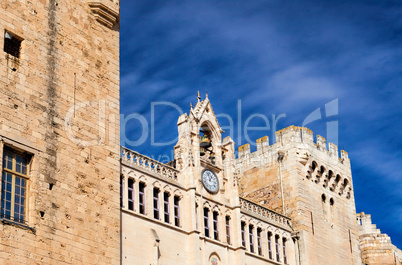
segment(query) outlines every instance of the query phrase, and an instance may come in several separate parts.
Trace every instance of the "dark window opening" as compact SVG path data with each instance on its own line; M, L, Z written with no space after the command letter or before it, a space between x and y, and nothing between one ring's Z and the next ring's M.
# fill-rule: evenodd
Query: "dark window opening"
M218 221L218 212L213 212L213 222L214 238L215 240L219 240L219 236Z
M271 259L273 259L272 246L272 233L270 232L268 232L268 249L269 259L273 260Z
M253 230L253 226L251 225L249 225L249 232L250 248L250 252L254 253L254 239Z
M241 222L241 232L242 246L244 247L246 246L245 237L245 226L246 226L245 222Z
M262 230L263 229L259 228L257 230L257 243L258 251L258 255L262 255L262 245L261 234Z
M170 223L170 216L169 199L169 193L165 192L164 193L164 220L166 223Z
M15 57L18 58L20 57L20 53L21 45L22 40L9 32L6 31L5 33L4 40L4 52L5 52L10 55Z
M141 214L145 214L145 183L141 182L139 184L139 211Z
M153 191L154 213L154 218L159 220L159 190L158 188L154 188Z
M209 210L208 208L204 208L204 232L206 237L209 237Z
M287 258L286 243L286 239L284 238L282 239L283 247L283 254L284 264L288 264L287 262Z
M279 262L280 262L280 248L279 241L279 237L277 234L275 237L276 254L276 261Z
M179 207L180 202L180 198L178 196L174 196L174 216L175 226L180 227L180 205Z
M226 234L227 244L231 245L229 244L231 244L230 239L230 217L228 216L226 216Z
M128 181L128 209L130 210L134 210L134 180L131 178L129 178Z

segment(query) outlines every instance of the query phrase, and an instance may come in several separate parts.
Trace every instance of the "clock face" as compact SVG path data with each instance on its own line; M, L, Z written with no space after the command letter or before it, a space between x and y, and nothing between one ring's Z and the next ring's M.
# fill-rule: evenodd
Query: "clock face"
M202 182L207 191L208 191L211 193L217 193L219 189L219 184L218 177L212 171L208 170L204 170L202 174Z

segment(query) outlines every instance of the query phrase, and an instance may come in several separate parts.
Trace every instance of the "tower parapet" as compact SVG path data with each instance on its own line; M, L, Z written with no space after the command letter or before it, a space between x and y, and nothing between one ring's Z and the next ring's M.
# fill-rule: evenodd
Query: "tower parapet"
M304 145L305 150L311 150L306 154L311 155L311 151L320 151L332 165L340 163L350 168L350 162L347 151L341 150L339 155L338 147L333 143L328 143L328 149L327 146L327 142L325 138L319 135L316 136L316 142L314 142L314 136L312 131L308 128L295 126L290 126L276 132L276 143L269 145L269 140L268 136L265 136L256 140L257 150L254 152L250 153L250 144L241 145L238 149L238 156L237 163L254 163L255 166L266 163L271 155L277 156L277 151L280 149L286 149L287 146L296 144L300 148L304 148L299 145Z

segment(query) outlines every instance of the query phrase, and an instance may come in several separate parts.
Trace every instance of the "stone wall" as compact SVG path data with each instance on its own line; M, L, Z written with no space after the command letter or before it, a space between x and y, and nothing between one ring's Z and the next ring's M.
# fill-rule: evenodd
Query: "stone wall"
M375 265L379 264L384 265L402 265L402 252L397 247L392 244L391 239L388 235L381 233L380 229L377 229L376 225L372 224L371 215L363 213L357 214L357 219L359 226L360 250L361 248L362 258L363 264L371 265Z
M105 5L94 11L84 0L48 1L7 0L0 2L0 141L0 156L5 146L27 153L32 156L29 167L26 212L26 223L22 226L3 219L0 223L0 264L119 264L120 257L119 184L119 52L118 13L109 14ZM6 30L21 41L20 59L3 51ZM97 20L95 12L111 19L116 18L115 22L106 26ZM118 2L114 1L111 9L119 11Z

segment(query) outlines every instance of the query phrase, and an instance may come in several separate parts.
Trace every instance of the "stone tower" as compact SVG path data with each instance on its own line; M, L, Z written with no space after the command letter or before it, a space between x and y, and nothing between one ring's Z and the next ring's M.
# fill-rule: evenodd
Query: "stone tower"
M339 158L337 146L329 142L329 150L327 150L326 141L323 137L317 135L317 142L313 142L313 133L306 128L292 126L276 132L276 143L270 146L267 136L257 140L257 151L250 154L250 145L239 146L239 156L235 163L240 179L240 195L248 199L288 216L292 219L293 238L296 243L298 264L304 265L341 264L361 264L352 180L350 162L346 152L342 150Z
M7 0L0 3L0 148L2 177L0 231L0 264L120 264L119 180L119 0L61 0Z

